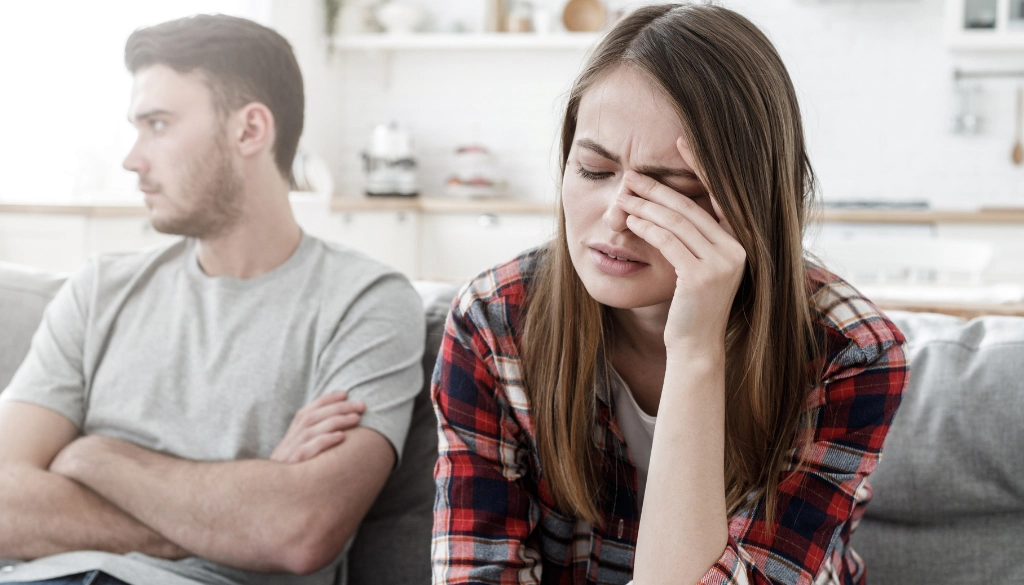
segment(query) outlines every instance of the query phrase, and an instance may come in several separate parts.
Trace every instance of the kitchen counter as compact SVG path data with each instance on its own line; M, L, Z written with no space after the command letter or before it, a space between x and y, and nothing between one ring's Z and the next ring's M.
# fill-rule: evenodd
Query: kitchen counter
M330 201L330 211L343 213L402 211L436 213L529 213L533 214L554 213L556 209L554 201L537 201L517 199L466 199L431 197L399 198L352 196L337 196ZM1024 207L999 209L984 209L973 211L925 210L824 209L812 212L811 219L816 221L862 223L909 223L918 224L951 223L992 223L1003 224L1024 223ZM24 200L0 200L0 213L58 214L64 215L113 216L140 216L147 212L140 199L137 204L128 199L110 200L79 200L31 202Z
M332 199L331 210L337 212L376 211L390 211L394 210L415 211L431 213L531 213L552 214L556 211L555 202L535 201L508 198L504 199L472 199L420 197L404 198L349 196L343 196Z
M837 209L825 209L812 214L812 219L820 218L826 222L877 223L902 223L931 224L943 222L948 223L1024 223L1024 207L1019 208L994 208L971 211L929 210Z

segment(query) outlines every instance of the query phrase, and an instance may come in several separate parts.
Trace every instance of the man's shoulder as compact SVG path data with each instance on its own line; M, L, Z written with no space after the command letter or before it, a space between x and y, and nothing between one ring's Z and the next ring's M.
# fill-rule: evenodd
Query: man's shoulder
M396 310L406 306L422 311L419 297L408 278L397 270L361 252L346 246L309 236L318 251L318 259L314 266L322 283L325 303L343 310L357 302L368 305L388 306Z
M188 248L188 241L183 238L170 243L134 252L101 253L91 257L83 267L68 278L78 288L89 287L89 292L104 296L108 293L130 286L141 278L151 274L163 266L182 260Z

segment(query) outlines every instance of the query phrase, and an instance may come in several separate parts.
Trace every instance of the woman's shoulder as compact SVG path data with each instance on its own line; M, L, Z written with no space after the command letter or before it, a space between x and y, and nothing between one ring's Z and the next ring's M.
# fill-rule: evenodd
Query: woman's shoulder
M877 361L905 343L905 338L892 321L874 304L848 282L821 266L809 264L807 268L808 296L814 318L824 334L826 366L827 370L859 365L863 366Z
M527 250L514 258L483 271L463 286L458 293L453 311L459 316L483 318L479 325L508 323L511 317L518 317L526 303L530 288L543 263L546 253L544 246Z

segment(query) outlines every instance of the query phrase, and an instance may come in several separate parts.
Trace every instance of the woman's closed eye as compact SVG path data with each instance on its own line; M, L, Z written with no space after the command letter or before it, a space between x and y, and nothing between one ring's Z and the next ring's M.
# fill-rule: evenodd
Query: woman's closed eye
M598 181L612 176L615 173L609 172L604 172L592 171L586 168L582 165L579 165L578 174L585 179L593 181Z

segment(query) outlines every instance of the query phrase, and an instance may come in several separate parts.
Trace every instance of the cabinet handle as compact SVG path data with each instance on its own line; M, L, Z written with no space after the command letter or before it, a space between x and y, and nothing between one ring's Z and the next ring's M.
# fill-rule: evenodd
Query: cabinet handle
M498 223L498 216L494 214L486 213L478 216L477 223L479 227L487 228L496 226Z

